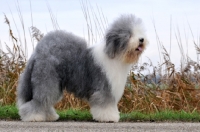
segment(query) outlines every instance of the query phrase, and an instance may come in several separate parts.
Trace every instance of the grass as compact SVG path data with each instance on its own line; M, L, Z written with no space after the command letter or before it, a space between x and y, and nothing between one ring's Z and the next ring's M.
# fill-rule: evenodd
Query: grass
M136 111L128 113L121 113L120 116L120 122L160 122L162 121L167 122L165 121L176 122L199 122L200 120L200 114L197 112L189 113L184 111L176 112L178 111L164 110L166 111L157 112L149 114ZM58 110L57 113L58 113L60 117L58 121L84 121L89 122L93 121L92 116L88 110L69 109L67 110L61 110L63 111ZM17 108L13 105L9 105L11 106L1 106L0 109L0 120L20 120L20 117L19 117Z
M121 118L120 121L125 121L125 122L129 121L134 122L138 121L141 122L145 121L156 122L164 122L162 121L166 122L167 121L174 122L178 121L177 122L181 121L179 122L198 122L200 121L200 117L199 113L195 112L194 113L190 113L183 111L181 111L177 112L179 111L164 110L164 111L152 113L150 114L146 114L139 112L133 112L126 114L121 114Z
M92 121L92 116L88 110L82 110L68 109L69 110L57 111L60 117L59 120L63 120L61 121L66 120L81 121Z
M1 112L0 116L0 120L5 120L3 119L8 120L19 120L20 118L18 114L18 109L13 105L9 105L5 106L0 106L0 114Z

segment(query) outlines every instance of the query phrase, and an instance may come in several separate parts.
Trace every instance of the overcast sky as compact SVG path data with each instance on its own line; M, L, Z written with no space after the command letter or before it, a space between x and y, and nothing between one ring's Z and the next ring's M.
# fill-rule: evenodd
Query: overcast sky
M102 11L109 24L120 15L123 14L133 14L142 19L146 29L148 38L150 43L142 58L142 61L146 61L147 57L151 59L155 65L160 61L159 57L155 31L154 24L155 24L157 33L160 41L165 47L169 53L170 45L170 28L171 30L171 59L175 64L179 64L180 60L180 52L176 36L179 36L180 32L180 38L178 41L182 43L185 52L194 60L196 60L196 53L191 32L192 29L194 38L197 44L200 44L200 1L198 0L90 0L88 6L95 11L98 17L98 9ZM23 36L22 25L19 18L19 13L18 9L20 9L23 19L26 35L27 41L30 42L30 48L31 46L30 37L28 29L33 25L34 26L41 30L41 32L45 34L50 31L54 29L48 8L48 4L56 19L60 29L68 31L83 37L86 37L86 33L87 27L81 7L81 0L12 0L0 0L0 40L2 45L6 44L11 44L8 33L8 26L4 22L4 13L10 21L13 31L14 35L18 37L17 29L20 33L20 36ZM15 23L18 27L16 29ZM169 25L171 20L171 26ZM86 2L83 0L84 4Z

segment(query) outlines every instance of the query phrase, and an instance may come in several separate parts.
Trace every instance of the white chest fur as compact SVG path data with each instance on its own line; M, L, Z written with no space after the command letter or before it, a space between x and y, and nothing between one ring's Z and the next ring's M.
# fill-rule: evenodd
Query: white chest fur
M104 44L100 43L102 44L95 45L93 48L93 54L97 64L101 66L102 69L105 73L109 82L110 83L112 88L111 91L113 95L115 98L116 104L118 103L123 94L126 81L128 72L129 72L131 66L130 64L126 64L121 61L120 60L116 58L112 59L108 58L108 56L104 53L103 48Z

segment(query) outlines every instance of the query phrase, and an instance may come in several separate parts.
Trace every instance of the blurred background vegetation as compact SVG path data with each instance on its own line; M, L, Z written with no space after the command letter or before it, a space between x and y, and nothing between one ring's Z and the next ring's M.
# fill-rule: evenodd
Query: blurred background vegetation
M175 69L175 64L172 63L170 58L174 55L170 55L160 41L157 41L159 49L158 55L163 61L158 63L157 65L153 65L150 57L148 62L144 62L133 66L131 71L127 76L127 81L124 93L122 98L118 105L120 112L128 112L137 111L147 113L157 112L165 110L183 111L190 112L200 112L200 87L199 89L200 81L200 69L199 60L191 60L189 56L186 56L182 50L183 45L179 39L181 38L180 34L176 34L177 42L180 48L180 53L182 54L181 61L180 59L181 64L179 69ZM9 30L9 35L11 39L12 44L5 44L7 50L3 50L2 46L0 46L0 105L6 105L15 104L16 100L16 89L19 77L23 70L26 65L27 59L27 48L32 46L34 50L35 44L45 35L36 27L31 26L30 30L31 42L27 42L26 38L22 39L13 35L13 31L10 25L10 21L5 14L5 26L7 26ZM83 14L87 23L87 39L89 44L96 43L97 39L96 32L102 39L105 31L107 27L107 21L102 12L96 12L90 9L85 3L81 3ZM67 93L65 90L64 97L55 107L60 110L72 108L79 109L90 109L87 103L73 96L73 94ZM52 22L54 25L55 30L59 29L58 24L50 8L48 6ZM195 46L198 55L200 52L199 42L194 41L191 45ZM25 37L25 33L23 23L23 19L21 18L22 29ZM155 39L159 40L159 36L156 31L156 27L154 24L155 32L157 38ZM21 14L20 9L18 14ZM2 45L1 41L0 45Z

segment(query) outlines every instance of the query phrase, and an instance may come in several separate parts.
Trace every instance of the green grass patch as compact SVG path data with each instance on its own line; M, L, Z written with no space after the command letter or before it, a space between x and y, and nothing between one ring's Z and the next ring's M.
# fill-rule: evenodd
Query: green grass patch
M149 114L145 114L140 112L135 111L130 113L121 113L120 116L120 121L123 122L167 122L169 121L174 122L178 121L183 122L199 122L200 120L200 113L196 112L189 113L184 111L172 111L167 110L163 111ZM59 115L60 116L59 121L93 121L92 116L88 110L81 110L73 109L69 109L67 110L57 111L57 112ZM18 111L15 105L12 105L8 106L0 106L0 120L20 120L20 118L18 114Z
M1 106L0 104L0 120L4 119L9 120L19 120L20 118L18 114L18 110L15 106L15 105Z
M149 115L141 113L142 112L133 111L135 112L127 113L121 113L120 116L120 121L125 122L134 122L145 121L149 121L150 120Z
M88 110L82 110L68 109L70 110L58 111L56 112L58 113L60 117L59 116L59 120L67 120L82 121L92 121L92 116Z
M120 121L125 122L141 122L145 121L156 122L164 122L169 121L174 122L178 121L183 122L199 122L200 120L200 113L195 112L191 113L190 113L183 111L172 111L167 110L163 111L149 114L145 114L140 112L136 112L126 113L127 114L122 113L120 116Z
M150 116L150 120L155 121L174 121L189 122L199 122L200 120L200 113L195 112L191 113L186 112L182 110L183 111L170 111L166 110L166 111L159 112L148 115Z

